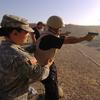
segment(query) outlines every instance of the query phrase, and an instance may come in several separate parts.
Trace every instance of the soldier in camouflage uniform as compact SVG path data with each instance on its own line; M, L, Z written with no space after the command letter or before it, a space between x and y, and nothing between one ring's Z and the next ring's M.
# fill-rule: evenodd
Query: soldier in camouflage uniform
M32 32L34 31L30 28L28 23L26 19L17 16L11 15L4 15L2 21L1 20L0 36L4 36L5 38L0 44L0 100L27 100L28 90L29 84L36 81L44 79L48 76L49 72L49 66L52 64L52 60L49 64L43 66L43 67L38 64L36 59L35 58L31 56L22 49L20 45L22 45L25 39L28 32Z

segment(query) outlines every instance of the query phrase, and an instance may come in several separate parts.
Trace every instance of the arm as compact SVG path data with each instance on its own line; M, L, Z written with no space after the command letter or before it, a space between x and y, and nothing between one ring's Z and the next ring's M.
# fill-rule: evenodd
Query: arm
M81 42L85 40L85 37L81 37L77 38L79 37L70 36L69 37L65 37L64 42L64 44L70 44L77 43Z
M33 68L33 71L32 71L32 81L34 79L34 81L38 79L38 80L43 80L46 79L48 76L49 75L49 69L53 62L53 60L52 61L48 61L48 63L46 65L42 66L38 64L35 58L31 60L31 63L32 63L32 68ZM33 77L33 76L37 76L37 77ZM33 74L35 74L33 75ZM34 78L35 78L35 79Z
M44 66L39 65L36 60L36 59L31 57L31 59L27 59L23 57L23 58L19 56L16 56L13 60L12 64L10 65L14 66L11 68L16 70L14 72L16 75L16 77L17 75L19 79L20 77L22 81L29 80L31 80L29 82L31 83L37 81L43 80L43 79L47 78L47 77L49 74L49 68L52 63L50 63Z
M96 35L87 34L86 36L80 37L68 36L70 37L65 37L64 42L64 44L70 44L79 43L83 41L91 41L95 36Z

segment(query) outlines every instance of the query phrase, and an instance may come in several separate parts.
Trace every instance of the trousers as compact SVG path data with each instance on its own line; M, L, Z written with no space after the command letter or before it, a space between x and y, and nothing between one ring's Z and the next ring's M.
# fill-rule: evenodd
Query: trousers
M49 75L46 79L41 81L45 88L45 100L59 100L58 87L57 73L57 69L55 63L53 63L50 68L50 72Z

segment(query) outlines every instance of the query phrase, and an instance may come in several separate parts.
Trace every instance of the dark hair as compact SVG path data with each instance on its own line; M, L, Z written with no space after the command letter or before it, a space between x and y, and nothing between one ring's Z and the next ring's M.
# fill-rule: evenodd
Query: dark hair
M44 25L43 22L40 21L36 24L39 25Z
M0 29L0 36L9 36L10 33L14 30L18 31L19 32L23 31L24 30L20 28L16 28L6 27L8 28L3 27L1 28Z

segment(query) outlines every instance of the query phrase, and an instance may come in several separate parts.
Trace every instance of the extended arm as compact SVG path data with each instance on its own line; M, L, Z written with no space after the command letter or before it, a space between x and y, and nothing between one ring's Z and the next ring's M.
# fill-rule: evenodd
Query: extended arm
M77 37L71 36L65 37L64 42L64 44L71 44L78 43L84 41L91 41L95 36L94 34L94 36L90 34L86 34L88 35L81 37Z

